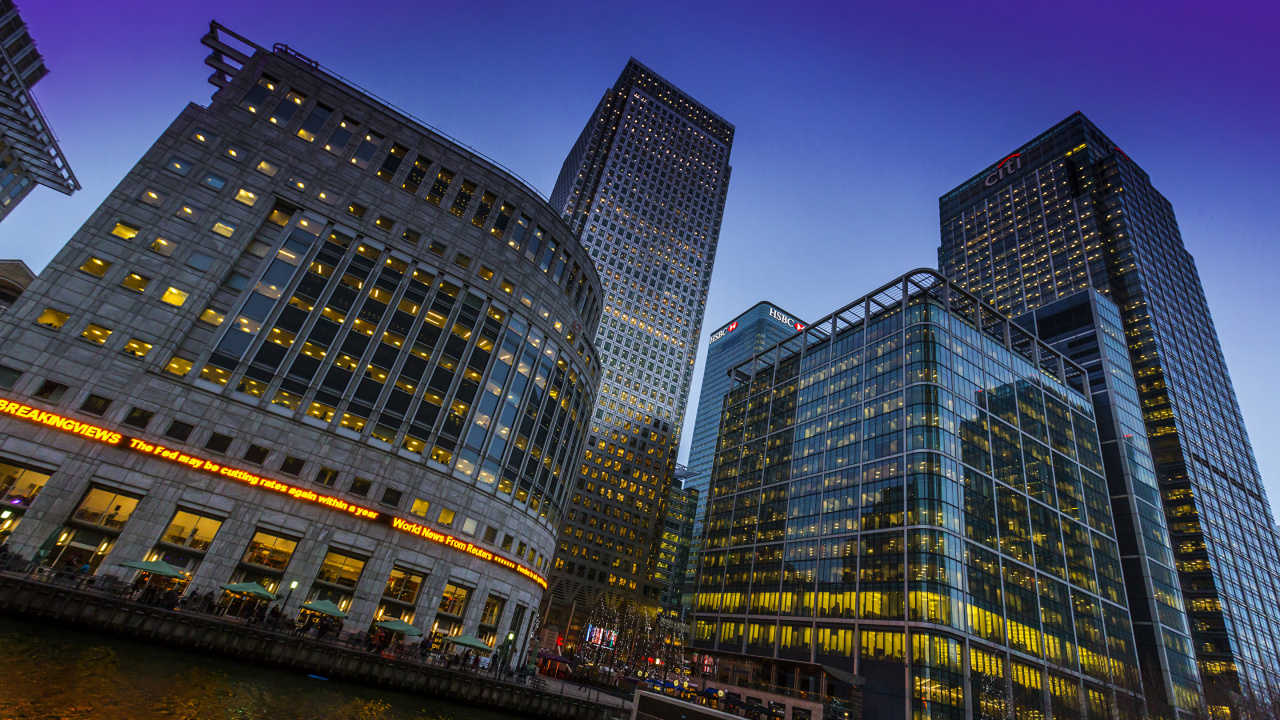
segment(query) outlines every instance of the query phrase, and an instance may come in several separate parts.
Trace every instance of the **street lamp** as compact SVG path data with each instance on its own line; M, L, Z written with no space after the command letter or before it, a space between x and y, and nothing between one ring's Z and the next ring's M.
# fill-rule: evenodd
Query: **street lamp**
M291 582L288 592L285 599L284 605L287 606L292 594L293 590L300 584L296 580Z

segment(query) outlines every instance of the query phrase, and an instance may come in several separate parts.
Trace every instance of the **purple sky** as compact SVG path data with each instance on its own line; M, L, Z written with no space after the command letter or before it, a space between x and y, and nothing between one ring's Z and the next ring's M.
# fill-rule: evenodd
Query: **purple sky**
M855 9L844 3L605 3L233 2L224 3L18 0L51 73L35 90L84 188L71 199L41 187L0 225L0 257L20 257L39 272L187 102L206 103L212 92L200 39L212 17L265 46L282 41L507 165L548 193L565 155L600 97L632 54L737 126L734 169L704 328L711 330L763 298L814 319L909 269L936 264L938 196L1075 110L1083 111L1147 171L1177 211L1186 244L1196 257L1270 496L1280 501L1279 395L1274 367L1280 345L1268 308L1280 308L1280 171L1280 70L1274 43L1280 32L1280 4L1258 0L1212 3L1169 2L968 3L926 0ZM684 438L686 451L695 408L690 405Z

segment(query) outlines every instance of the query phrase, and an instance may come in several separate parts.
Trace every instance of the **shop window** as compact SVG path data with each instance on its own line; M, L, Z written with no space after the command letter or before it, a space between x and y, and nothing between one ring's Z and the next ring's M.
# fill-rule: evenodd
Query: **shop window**
M346 554L341 552L330 550L324 560L316 580L346 588L355 588L358 582L366 561L365 559Z
M145 430L155 414L154 412L142 409L137 407L132 407L128 412L122 421L123 424L140 429Z
M103 488L92 488L81 502L71 517L77 521L117 530L125 527L140 498Z
M438 612L460 618L464 615L471 590L451 582L446 584L438 608Z
M62 398L67 390L69 389L67 385L50 380L45 380L33 395L35 398L40 399L52 404L58 403Z
M243 562L280 571L286 568L297 546L297 540L260 530L255 533L242 559Z
M100 417L104 415L111 404L112 400L103 396L90 393L82 403L79 410L88 414Z
M202 552L207 550L224 520L183 510L178 510L161 538L162 542L190 548Z
M16 465L0 462L0 494L6 507L27 507L43 488L51 475L46 473Z

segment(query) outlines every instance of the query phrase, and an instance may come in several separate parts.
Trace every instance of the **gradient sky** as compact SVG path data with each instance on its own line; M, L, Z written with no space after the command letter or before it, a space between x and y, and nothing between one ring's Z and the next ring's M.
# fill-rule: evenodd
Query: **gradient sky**
M1141 166L1171 201L1203 280L1269 494L1280 503L1280 429L1275 361L1280 355L1279 325L1266 309L1280 307L1280 121L1280 68L1274 42L1280 35L1280 5L1273 1L1028 3L1004 0L965 4L944 0L870 4L745 2L556 3L288 2L106 2L82 0L17 0L51 72L35 90L84 189L71 198L40 187L0 225L0 257L24 259L38 273L187 103L205 104L213 92L199 39L214 18L264 46L283 42L506 165L549 193L564 157L602 94L633 55L736 125L732 178L703 331L710 331L763 298L806 318L815 319L912 268L936 266L939 196L1077 109L1089 116ZM680 458L686 457L705 347L705 334Z

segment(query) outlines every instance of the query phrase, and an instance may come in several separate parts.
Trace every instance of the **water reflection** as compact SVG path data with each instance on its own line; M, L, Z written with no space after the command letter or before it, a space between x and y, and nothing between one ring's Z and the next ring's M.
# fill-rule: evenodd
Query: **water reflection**
M268 668L16 620L0 618L0 658L6 658L0 677L0 691L5 717L30 718L58 717L67 720L250 720L258 718L278 720L512 720L515 716L445 703L434 699L312 679L303 674Z

